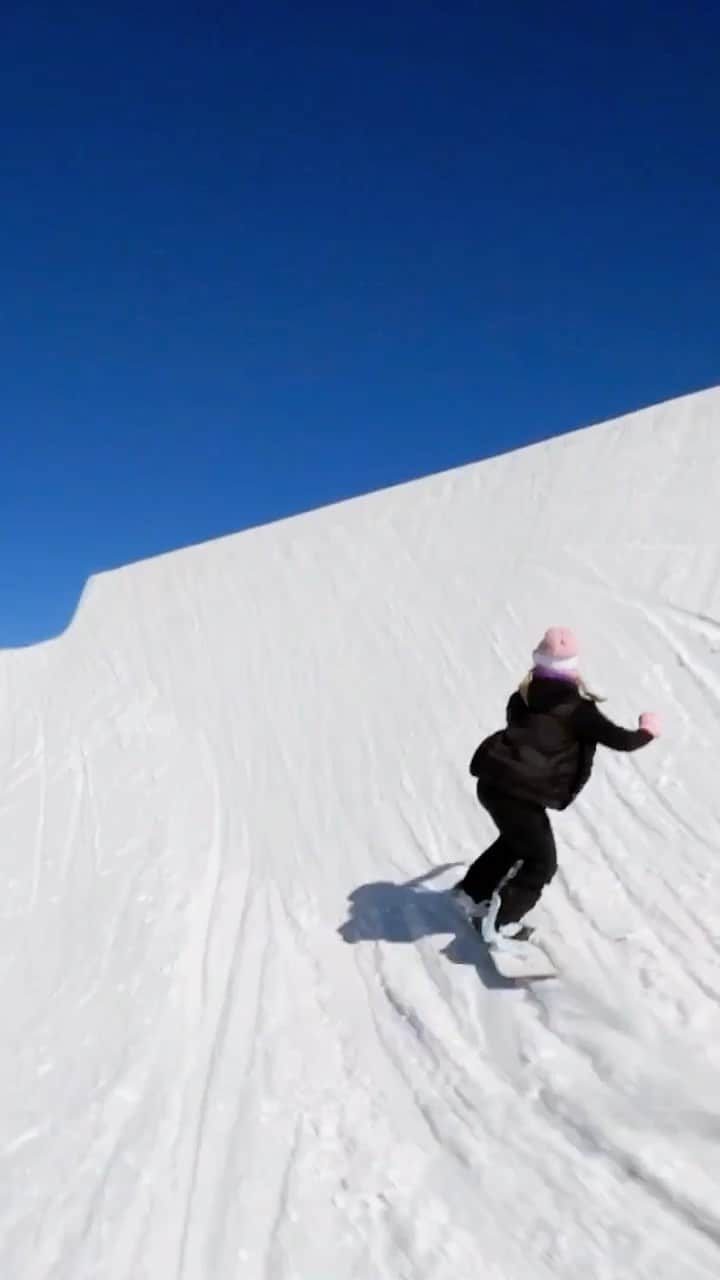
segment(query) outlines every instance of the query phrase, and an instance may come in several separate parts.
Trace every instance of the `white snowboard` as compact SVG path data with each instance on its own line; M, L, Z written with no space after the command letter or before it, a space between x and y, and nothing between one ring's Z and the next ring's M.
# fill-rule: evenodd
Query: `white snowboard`
M479 943L489 955L498 973L507 979L535 979L557 977L558 972L550 957L540 944L536 936L527 941L499 940L497 944L485 940L482 930L482 918L470 916L460 900L454 899L458 913L477 937ZM491 907L497 913L498 904L494 899Z
M485 943L478 929L479 940L486 950L499 974L510 979L536 979L558 977L558 971L549 956L536 941L511 943L507 948Z

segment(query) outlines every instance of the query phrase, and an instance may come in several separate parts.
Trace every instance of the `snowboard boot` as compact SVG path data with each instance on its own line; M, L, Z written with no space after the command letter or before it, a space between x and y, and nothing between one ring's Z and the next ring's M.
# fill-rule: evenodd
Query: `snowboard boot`
M499 926L498 932L501 937L509 938L518 942L527 942L531 940L535 932L533 928L520 922L514 922L508 924Z
M524 924L520 921L514 921L498 926L496 923L501 904L500 892L495 891L487 912L482 919L480 932L487 945L509 950L513 949L515 945L530 941L534 931L530 926Z

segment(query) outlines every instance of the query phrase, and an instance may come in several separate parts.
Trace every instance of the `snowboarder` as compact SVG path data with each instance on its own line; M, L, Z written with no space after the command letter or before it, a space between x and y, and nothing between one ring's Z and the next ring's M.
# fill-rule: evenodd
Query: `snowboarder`
M628 752L644 747L661 733L658 717L652 713L642 713L635 731L619 727L598 711L598 698L589 692L580 676L577 643L573 632L564 627L551 627L533 654L533 667L507 704L507 727L486 738L477 748L470 763L470 772L477 780L477 798L499 828L499 837L470 867L454 891L467 915L482 921L481 932L487 943L502 945L502 939L527 939L532 932L520 922L536 903L557 869L556 847L546 809L564 810L574 801L590 777L597 745Z

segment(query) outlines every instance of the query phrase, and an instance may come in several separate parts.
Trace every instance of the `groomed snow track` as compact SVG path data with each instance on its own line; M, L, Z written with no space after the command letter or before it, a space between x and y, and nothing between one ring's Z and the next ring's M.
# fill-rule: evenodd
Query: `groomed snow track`
M100 576L90 582L70 630L55 643L2 655L0 742L0 1277L8 1280L569 1280L716 1280L720 1272L720 784L720 392L706 392L491 461ZM642 709L658 710L667 728L659 743L631 758L603 755L582 801L555 821L562 869L536 912L560 969L558 981L505 986L455 921L445 891L492 833L474 798L466 763L479 738L494 727L541 631L559 621L580 633L588 681L608 696L608 714L630 725Z

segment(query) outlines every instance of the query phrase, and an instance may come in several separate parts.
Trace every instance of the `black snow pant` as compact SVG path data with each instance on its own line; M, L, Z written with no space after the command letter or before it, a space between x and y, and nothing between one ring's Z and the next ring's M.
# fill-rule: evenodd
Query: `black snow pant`
M489 900L502 881L517 863L521 864L500 891L501 902L495 927L520 920L535 904L557 870L556 848L551 826L545 809L538 804L517 798L480 782L477 789L478 799L500 830L498 838L469 868L459 887L477 902Z

